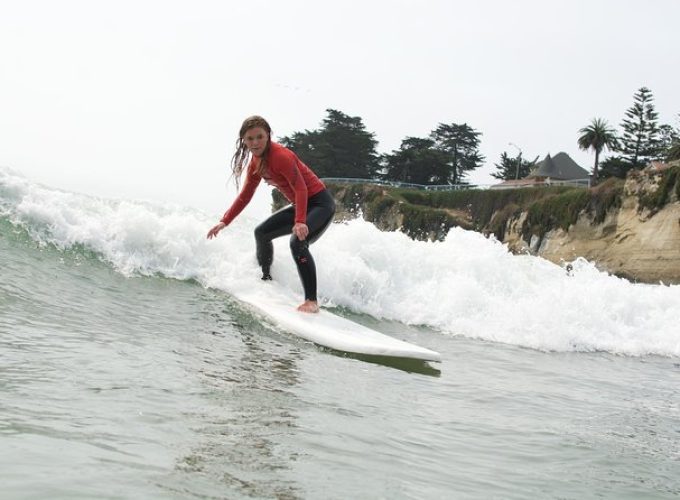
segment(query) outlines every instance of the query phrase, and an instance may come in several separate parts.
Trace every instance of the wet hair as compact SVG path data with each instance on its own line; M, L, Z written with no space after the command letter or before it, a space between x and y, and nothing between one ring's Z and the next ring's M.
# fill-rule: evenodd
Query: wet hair
M266 146L257 169L258 175L262 176L266 169L266 156L270 148L271 136L271 128L267 121L261 116L254 115L245 119L240 129L238 138L236 142L236 150L232 158L231 163L232 174L234 178L237 189L239 185L239 181L244 169L247 165L250 157L248 149L245 144L244 137L248 130L258 127L263 128L268 135L269 139Z

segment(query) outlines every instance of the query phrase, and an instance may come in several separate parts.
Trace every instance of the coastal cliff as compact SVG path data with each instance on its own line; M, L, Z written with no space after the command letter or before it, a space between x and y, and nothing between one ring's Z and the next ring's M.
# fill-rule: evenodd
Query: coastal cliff
M680 176L677 169L664 172L646 172L630 175L625 182L619 206L609 209L600 220L596 220L586 211L580 213L578 219L567 228L555 228L545 233L540 239L534 234L528 241L521 231L523 213L510 223L504 240L513 252L528 252L558 263L582 257L596 264L598 268L635 281L674 284L680 284Z
M336 219L344 220L360 216L386 231L400 230L416 240L443 240L451 227L456 226L490 235L507 244L512 252L536 255L559 264L582 257L592 262L601 270L636 281L654 283L680 284L680 164L676 163L667 168L645 170L631 173L626 180L611 179L591 189L571 187L540 187L506 190L469 190L438 192L400 189L370 184L327 184L338 205ZM275 206L281 206L282 199L275 197Z

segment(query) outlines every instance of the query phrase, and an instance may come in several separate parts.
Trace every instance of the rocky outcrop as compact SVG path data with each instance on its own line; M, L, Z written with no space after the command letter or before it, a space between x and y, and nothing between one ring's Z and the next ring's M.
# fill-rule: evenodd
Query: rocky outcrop
M609 211L601 222L594 222L592 216L581 212L576 222L567 229L559 228L550 230L540 238L535 235L527 242L521 230L526 214L508 222L505 241L513 252L528 252L558 263L582 257L596 264L598 268L636 281L680 284L680 203L678 199L677 188L680 179L675 178L674 189L668 189L666 202L660 207L646 204L646 197L657 195L667 179L662 172L645 172L627 177L620 207Z

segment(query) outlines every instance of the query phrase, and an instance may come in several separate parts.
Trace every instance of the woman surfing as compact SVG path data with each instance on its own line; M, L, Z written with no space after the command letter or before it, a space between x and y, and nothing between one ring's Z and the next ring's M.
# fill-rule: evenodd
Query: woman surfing
M313 313L319 312L315 263L309 250L309 245L319 239L331 223L335 212L335 202L323 183L292 151L271 140L271 128L265 119L259 116L251 116L242 123L231 165L237 188L244 169L246 176L243 187L218 224L209 230L207 238L212 239L235 219L248 204L262 179L277 188L292 204L276 212L255 228L256 252L258 262L262 269L262 280L271 280L271 267L273 260L273 239L290 234L290 247L305 294L305 300L297 309L302 312Z

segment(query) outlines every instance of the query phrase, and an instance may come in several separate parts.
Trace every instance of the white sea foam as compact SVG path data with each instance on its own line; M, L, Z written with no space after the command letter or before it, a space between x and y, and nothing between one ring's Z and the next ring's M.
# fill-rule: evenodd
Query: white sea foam
M414 242L401 233L380 232L372 224L359 220L333 225L313 249L318 271L320 296L327 304L342 306L374 316L410 324L426 325L448 335L462 335L539 349L563 351L605 351L632 355L655 354L680 356L680 334L676 319L680 310L680 286L634 284L603 273L584 260L575 260L572 277L562 267L536 257L511 255L503 244L473 232L453 228L444 242ZM160 274L175 279L194 279L205 285L230 291L261 285L254 256L253 226L268 213L269 193L262 188L251 207L215 240L207 241L205 236L220 214L209 215L187 207L102 199L41 187L6 169L0 169L0 210L16 224L25 226L35 240L65 248L80 244L95 251L122 273ZM301 296L301 288L288 248L288 238L276 240L273 273L278 285Z

